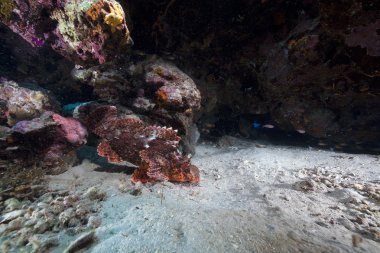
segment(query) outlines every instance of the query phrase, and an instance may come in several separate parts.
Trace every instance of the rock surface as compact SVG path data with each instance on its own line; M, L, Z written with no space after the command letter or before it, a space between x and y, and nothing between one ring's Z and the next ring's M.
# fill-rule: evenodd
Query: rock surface
M127 47L132 43L127 25L124 11L121 5L115 0L87 0L83 1L71 0L67 0L53 1L49 0L31 1L19 0L15 1L11 0L5 0L0 3L0 9L1 11L0 20L14 31L20 35L29 43L35 47L41 47L48 43L55 51L77 63L85 64L98 63L104 63L114 58L120 51L120 49Z

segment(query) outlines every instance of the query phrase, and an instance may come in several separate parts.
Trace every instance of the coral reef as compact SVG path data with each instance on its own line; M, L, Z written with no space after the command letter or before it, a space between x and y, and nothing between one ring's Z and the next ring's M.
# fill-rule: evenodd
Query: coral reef
M145 70L145 81L148 87L146 88L154 87L156 90L155 94L156 96L155 100L162 108L169 108L173 110L195 110L200 109L200 104L201 98L200 93L193 80L174 65L161 61L155 61L146 65Z
M109 162L122 164L123 160L138 166L132 176L132 182L152 182L157 181L190 182L195 183L199 182L199 172L197 168L190 164L190 159L182 155L178 150L180 138L175 130L169 128L146 124L139 118L130 116L126 117L118 117L116 107L107 105L101 105L94 103L89 103L78 108L78 117L90 131L102 138L101 142L98 146L98 154L108 158Z
M11 15L0 15L0 20L8 26L15 32L21 35L27 42L36 47L41 47L47 44L60 54L77 63L84 64L103 63L115 58L119 54L120 50L127 48L132 42L127 26L124 12L120 4L114 0L90 0L82 1L74 0L50 1L39 1L27 2L23 0L21 1L11 1L13 11ZM9 11L9 7L8 0L1 5L3 12Z
M321 19L309 20L300 23L289 34L285 44L276 46L261 68L265 82L261 84L266 98L270 103L269 110L277 125L283 129L290 130L301 129L312 136L342 143L350 142L367 143L380 138L379 124L380 120L380 115L370 108L376 108L380 105L379 94L375 84L379 78L378 71L380 67L376 58L377 53L380 48L376 40L377 35L373 35L377 22L374 13L375 11L367 11L366 7L358 1L338 1L333 3L320 1ZM331 19L332 15L338 9L356 10L352 12L342 12L338 18ZM355 47L360 45L363 49ZM366 36L362 36L365 30Z
M338 145L352 146L361 143L377 144L380 138L379 91L377 83L379 79L379 14L380 7L376 1L349 0L345 1L278 1L228 0L216 5L210 2L201 5L194 0L184 1L168 1L164 4L151 0L138 1L132 0L128 2L128 14L132 15L132 24L137 49L123 55L122 50L132 43L127 25L128 18L119 3L113 0L97 0L85 1L69 0L51 1L31 1L2 1L0 19L8 27L23 37L36 49L33 53L36 57L49 51L50 46L59 53L78 64L64 83L70 83L70 91L52 80L60 80L60 66L49 83L59 97L75 94L68 103L99 100L118 107L103 107L104 114L94 115L89 119L83 120L92 132L96 133L103 139L98 152L114 162L126 161L138 163L142 172L144 167L154 168L165 160L152 148L149 154L142 152L145 143L133 140L139 152L125 154L120 150L117 138L108 139L93 126L116 124L108 135L119 135L116 125L125 132L134 132L123 125L133 122L119 120L117 113L141 119L145 128L149 125L170 126L177 130L181 138L178 148L185 154L194 154L194 142L199 136L195 120L205 136L238 133L247 137L254 137L259 131L278 132L282 135L307 136ZM10 121L8 100L3 98L0 102L0 121L13 125L19 120L37 117L46 110L44 106L32 105L38 109L28 109L29 115L25 116L21 113ZM44 80L48 73L34 74L34 69L22 65L17 58L17 73L22 72L32 80ZM9 64L14 64L12 56L18 53L1 53L0 56ZM66 113L80 114L79 109L85 110L86 106L77 104ZM53 65L56 55L47 54L46 65ZM14 40L2 38L4 52ZM58 66L66 64L60 58ZM32 62L34 58L28 56L27 62ZM182 167L176 164L167 167ZM73 140L78 137L74 135L69 138ZM67 68L62 75L67 76ZM4 65L4 69L13 67ZM11 13L9 6L13 4Z
M78 67L72 70L73 79L93 87L93 91L100 101L127 106L133 112L142 114L148 117L152 124L169 125L179 130L179 134L181 137L181 145L186 153L194 153L194 141L192 137L194 126L193 120L194 114L200 109L201 99L200 93L194 81L186 74L173 64L151 55L146 55L137 57L132 54L131 60L125 68L119 69L115 68L112 64L106 64L89 68ZM136 61L134 57L138 58Z
M6 145L1 152L5 159L12 160L16 163L28 166L35 164L39 164L43 167L56 167L63 170L71 158L75 158L74 149L85 143L87 135L87 131L77 120L69 118L65 118L51 111L45 111L42 115L31 120L25 120L17 122L5 135Z
M38 90L33 90L21 87L16 83L12 81L8 81L4 79L0 79L0 100L2 104L3 118L7 118L7 125L12 126L21 120L25 120L32 119L41 115L45 111L58 109L58 103L50 96L46 92Z

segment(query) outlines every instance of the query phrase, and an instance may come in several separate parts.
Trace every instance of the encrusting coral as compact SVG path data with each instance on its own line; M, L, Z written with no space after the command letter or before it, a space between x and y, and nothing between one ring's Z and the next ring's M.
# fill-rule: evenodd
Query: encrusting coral
M86 143L87 131L81 124L79 121L71 118L65 118L56 113L50 111L46 111L39 117L29 120L18 121L10 130L7 134L6 139L7 147L1 154L7 154L9 159L16 158L21 164L26 165L39 164L43 167L55 167L64 165L66 156L72 156L72 152L76 148Z
M78 64L87 65L99 63L101 64L113 59L119 55L120 51L128 47L132 42L126 22L125 14L120 4L114 0L65 0L53 1L49 0L29 1L22 0L16 1L5 0L0 3L0 21L6 25L16 33L20 34L25 40L35 47L41 47L47 45L51 46L57 52Z
M21 120L25 120L32 119L41 115L45 111L50 110L54 110L58 108L58 103L53 99L45 92L38 90L33 90L21 87L16 83L12 81L8 81L4 79L0 79L0 101L3 101L3 117L6 118L6 121L9 126L12 126Z
M110 12L108 13L104 16L104 21L108 26L109 24L112 33L116 32L118 28L123 28L119 26L122 25L125 19L124 14L124 12L120 4L112 4L114 5L110 5Z
M85 143L87 135L87 130L82 126L80 122L72 118L65 118L52 111L59 111L59 105L51 95L44 90L36 86L31 89L19 86L17 83L1 78L0 81L0 162L4 161L9 165L31 166L37 164L44 168L54 169L53 173L60 172L75 159L75 148Z
M95 103L89 103L79 107L79 119L87 126L88 130L102 138L102 140L97 149L100 156L107 157L110 162L119 164L125 161L139 166L132 175L132 182L139 182L169 181L176 182L190 182L195 183L199 182L199 171L197 167L190 164L190 159L182 155L178 149L180 138L175 130L169 128L157 126L147 125L141 120L135 117L118 117L116 106L102 105Z
M145 68L146 73L145 76L145 81L148 87L154 87L157 89L155 93L157 101L162 107L177 110L196 110L200 108L201 95L196 85L193 80L174 65L163 61L155 61L147 64Z

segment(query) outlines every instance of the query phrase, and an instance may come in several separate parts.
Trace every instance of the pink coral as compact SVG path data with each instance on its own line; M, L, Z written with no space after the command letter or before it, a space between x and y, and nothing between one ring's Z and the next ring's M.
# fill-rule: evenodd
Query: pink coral
M65 134L65 137L68 142L74 145L81 145L85 143L86 141L87 134L87 130L81 125L81 123L74 119L70 118L65 118L61 116L58 114L54 114L53 113L52 118L56 123L60 125L61 128Z
M40 117L29 120L20 121L13 126L11 130L11 143L9 144L15 147L16 156L19 158L29 159L30 163L42 162L43 165L49 167L62 164L66 155L71 153L76 147L86 143L87 130L81 125L81 123L71 118L65 118L57 114L49 111L43 113Z

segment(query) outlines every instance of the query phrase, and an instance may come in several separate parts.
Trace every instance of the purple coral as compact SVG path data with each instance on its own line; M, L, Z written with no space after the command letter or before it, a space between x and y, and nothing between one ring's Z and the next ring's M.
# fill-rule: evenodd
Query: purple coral
M37 38L33 37L32 36L31 40L33 44L39 47L41 47L45 45L45 41L42 39Z
M48 44L56 51L67 58L83 65L88 64L104 63L117 57L121 50L130 46L132 42L126 22L124 12L120 4L114 0L102 0L96 1L42 0L34 1L18 0L13 2L14 6L13 13L9 19L0 19L7 26L16 33L23 37L29 43L34 47L41 47Z

